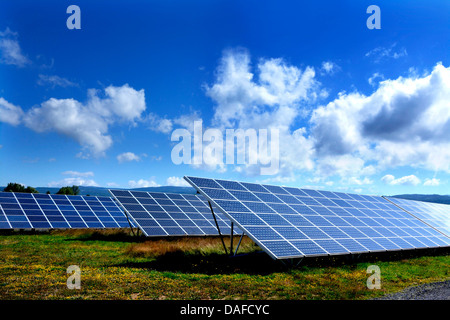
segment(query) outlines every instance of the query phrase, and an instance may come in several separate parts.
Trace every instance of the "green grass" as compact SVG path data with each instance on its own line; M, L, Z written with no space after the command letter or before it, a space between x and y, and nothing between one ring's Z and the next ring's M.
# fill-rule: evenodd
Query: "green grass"
M289 268L265 254L248 238L244 238L239 252L247 255L230 258L225 255L219 238L177 238L151 239L131 236L127 231L71 231L43 233L16 233L0 234L0 299L7 299L367 299L398 291L409 286L450 279L450 256L448 251L413 251L402 254L366 255L358 259L350 259L348 255L329 258L305 259L298 268ZM374 264L381 268L381 290L369 290L365 284L369 276L366 272L367 267ZM66 271L70 265L78 265L81 270L81 290L69 290L65 284L69 276ZM238 238L233 242L237 244Z

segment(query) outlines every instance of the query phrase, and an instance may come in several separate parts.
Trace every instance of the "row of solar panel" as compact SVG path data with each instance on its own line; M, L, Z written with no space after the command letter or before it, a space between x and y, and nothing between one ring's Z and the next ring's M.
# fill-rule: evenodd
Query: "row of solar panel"
M0 229L27 229L32 228L39 229L62 228L120 228L129 227L129 223L124 213L116 203L109 197L73 196L22 193L0 192Z
M240 182L189 177L184 178L234 222L251 238L274 258L284 258L299 257L307 255L356 253L373 251L450 246L450 233L444 234L437 228L431 227L442 223L437 216L449 222L450 214L450 206L440 207L440 215L431 210L422 210L421 215L427 217L427 223L386 199L382 197L357 195L338 192L322 191L265 185Z
M410 214L414 216L424 222L430 225L444 234L450 235L450 206L448 205L435 203L416 201L411 200L401 199L390 197L385 198L402 208Z
M218 231L215 223L217 223L221 232L227 234L231 234L231 224L228 218L216 210L216 220L215 222L207 201L202 196L189 194L159 193L138 191L116 190L110 190L111 193L128 213L136 225L138 225L146 236L188 235L217 235ZM237 227L232 233L237 234L241 232Z
M255 194L262 193L278 195L293 195L307 197L317 197L330 199L353 200L362 201L379 202L384 203L380 201L379 197L367 195L352 194L339 192L335 192L319 190L303 189L291 187L284 187L271 185L250 183L215 179L211 179L192 177L187 178L198 187L203 189L210 188L221 190L225 190L230 192L235 191L249 191Z

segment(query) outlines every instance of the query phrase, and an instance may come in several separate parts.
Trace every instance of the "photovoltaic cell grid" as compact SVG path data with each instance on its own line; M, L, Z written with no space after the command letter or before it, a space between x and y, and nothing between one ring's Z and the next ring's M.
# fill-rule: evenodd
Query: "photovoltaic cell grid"
M391 197L383 197L397 205L419 219L446 235L450 237L450 205L436 203L417 201L412 200L402 199Z
M274 259L279 259L318 255L326 255L383 251L446 246L450 246L450 239L442 234L381 197L322 191L220 180L191 177L184 178L218 207L251 238Z
M24 193L0 192L0 229L40 229L63 228L120 228L129 227L128 221L122 209L109 197L55 195Z
M147 236L171 236L194 235L218 235L218 231L208 203L204 197L192 194L181 194L154 192L119 190L109 190L110 192L122 206L131 217L134 222L143 232ZM231 221L215 209L216 219L222 234L230 234L231 230ZM233 229L234 234L238 234L242 232L237 228Z

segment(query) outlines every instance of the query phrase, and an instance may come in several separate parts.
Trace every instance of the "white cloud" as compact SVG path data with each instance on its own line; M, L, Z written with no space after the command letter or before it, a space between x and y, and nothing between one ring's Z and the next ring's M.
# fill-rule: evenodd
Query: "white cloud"
M421 183L420 179L414 175L404 176L400 178L396 179L393 175L388 174L384 176L380 179L385 183L391 185L410 185L415 186Z
M29 110L24 116L24 122L27 127L37 132L42 132L53 131L71 138L78 142L82 146L84 151L76 155L82 158L87 158L91 155L98 157L104 155L104 152L112 145L113 141L111 137L108 133L108 127L115 123L128 123L135 124L136 120L140 119L141 113L146 109L144 89L137 91L126 84L120 87L110 86L105 89L103 97L99 97L99 91L91 89L88 93L88 102L82 103L73 99L60 99L52 98L44 102L40 105Z
M213 84L209 86L205 86L207 95L213 100L215 106L212 126L223 131L228 128L239 129L275 129L279 130L280 174L285 177L291 176L295 169L310 169L312 164L310 158L312 145L305 136L306 132L304 128L291 129L297 118L305 115L310 105L322 95L319 89L320 84L315 78L315 70L311 67L307 67L302 70L295 66L290 65L280 58L268 59L260 59L256 67L252 68L250 56L246 50L229 50L224 53L216 73L216 78ZM244 165L234 169L246 175L260 175L261 164L256 165ZM218 168L223 171L227 169L222 166L216 165L204 169ZM244 153L246 150L237 150L236 153Z
M355 185L368 185L373 183L374 182L367 177L365 177L362 179L355 177L351 177L349 178L348 179L348 184Z
M87 106L73 99L58 99L52 98L42 103L39 107L35 107L28 111L24 117L25 125L36 132L42 132L53 131L71 138L78 142L83 148L87 149L96 156L101 156L112 144L112 138L107 134L108 130L108 125L112 121L95 113Z
M65 78L60 77L56 75L47 75L39 74L37 84L43 86L50 86L51 88L60 87L66 88L67 87L73 87L78 86L76 83L72 82Z
M384 80L384 78L383 74L381 74L377 72L376 72L368 79L368 83L372 86L376 86L380 80ZM380 79L378 82L377 79Z
M186 182L187 181L183 178L178 177L174 176L167 178L166 183L166 185L171 186L181 186L186 187L190 186L190 184Z
M440 179L433 178L431 179L427 178L426 180L425 178L425 181L423 185L426 186L439 186L440 184Z
M70 171L65 171L60 174L73 176L80 177L87 177L94 176L94 173L92 171L86 172L81 172L69 170Z
M381 179L384 183L389 184L396 179L395 178L393 175L389 174L386 175L381 178Z
M95 175L92 171L85 172L82 172L70 170L60 173L63 175L68 175L72 177L62 179L62 180L57 181L53 181L47 184L47 186L52 187L59 187L76 185L79 186L99 186L97 182L96 182L92 179L86 179Z
M126 152L117 156L117 159L119 163L134 161L141 161L141 157L131 152Z
M147 116L147 120L149 123L149 129L156 132L159 132L167 134L171 132L173 128L173 121L169 119L159 117L158 115L154 114L149 114L148 118Z
M261 59L256 68L257 74L252 73L249 54L242 50L225 51L218 68L215 84L206 87L206 94L215 102L214 125L218 127L267 128L269 124L289 126L297 115L300 107L300 102L314 100L317 96L316 90L319 83L314 79L315 73L313 68L307 67L303 71L296 67L289 65L281 59Z
M295 172L312 172L324 181L331 176L341 176L341 182L358 186L373 184L371 176L386 169L407 166L437 171L442 170L450 172L450 69L438 63L429 74L418 77L416 73L394 79L385 79L381 73L374 73L367 81L377 89L370 95L365 95L355 90L351 93L341 92L336 99L312 109L322 97L326 97L326 91L317 80L315 70L308 66L301 68L288 64L284 59L259 59L254 65L247 50L225 50L216 71L214 82L204 86L206 95L214 102L214 112L209 128L219 129L225 134L225 129L277 129L279 133L280 166L278 175L269 179L295 179ZM173 119L167 119L166 123L157 122L155 128L160 131L168 132L176 126L181 126L193 133L193 123L200 118L198 113ZM377 48L366 55L375 59L389 58L396 59L407 55L406 50L394 46L386 48ZM260 175L262 165L242 165L232 164L232 170L246 176ZM212 161L210 165L193 165L199 169L225 172L229 166ZM324 63L322 72L333 71L338 66ZM414 179L394 179L399 183L415 183ZM235 150L236 154L246 152L242 150ZM203 133L208 128L204 121Z
M117 187L121 186L120 185L114 182L109 182L105 184L108 186L106 187L113 187L111 188Z
M13 32L7 27L6 30L0 33L0 53L1 55L0 62L5 64L18 66L19 67L24 67L32 62L23 54L18 41L18 32Z
M0 122L4 122L14 126L20 125L21 119L24 113L22 109L18 106L12 105L14 104L7 102L4 98L0 97Z
M94 180L90 179L85 179L81 177L72 177L70 178L66 178L62 180L58 181L53 181L47 184L48 187L59 187L76 185L77 186L99 186Z
M100 90L92 89L88 90L89 100L87 104L89 109L106 119L114 119L120 122L129 122L133 124L140 119L142 113L146 108L144 88L138 91L134 89L127 84L119 87L110 85L104 89L104 93L101 97L102 92Z
M401 48L397 50L395 50L397 45L396 42L389 47L378 47L370 51L365 54L366 57L370 57L374 60L373 61L377 63L385 59L389 58L394 59L398 59L402 57L407 56L407 52L405 48Z
M310 120L311 126L311 133L310 137L314 142L314 148L317 156L321 159L345 155L360 159L361 163L371 162L376 170L402 166L408 166L419 167L435 171L440 170L450 172L450 68L437 64L429 75L419 78L400 78L381 82L379 87L371 96L366 96L359 93L343 94L325 106L321 106L314 111Z
M324 74L333 74L341 68L335 63L331 61L323 61L321 67L321 73Z
M156 187L161 186L152 179L147 180L143 179L139 179L138 181L132 180L131 179L128 183L130 188L139 188L152 187Z

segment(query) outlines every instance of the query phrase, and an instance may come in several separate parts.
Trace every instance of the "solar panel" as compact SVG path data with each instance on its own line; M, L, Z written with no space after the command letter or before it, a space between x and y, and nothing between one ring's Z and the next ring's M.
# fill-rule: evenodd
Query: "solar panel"
M82 196L36 194L26 193L0 192L0 229L41 229L74 228L118 228L129 227L129 224L123 211L111 197Z
M274 259L281 259L320 255L330 255L446 246L450 246L450 239L435 229L381 197L360 195L336 192L304 189L191 177L184 178L211 202Z
M403 199L391 197L384 197L404 210L417 218L450 237L450 205L435 203Z
M110 192L126 211L135 223L142 231L147 236L178 236L189 235L193 236L200 235L218 235L218 231L208 203L204 197L192 194L183 194L120 190L109 190ZM231 222L226 216L215 210L216 220L221 233L231 234ZM237 228L233 229L234 234L238 234L243 233Z

